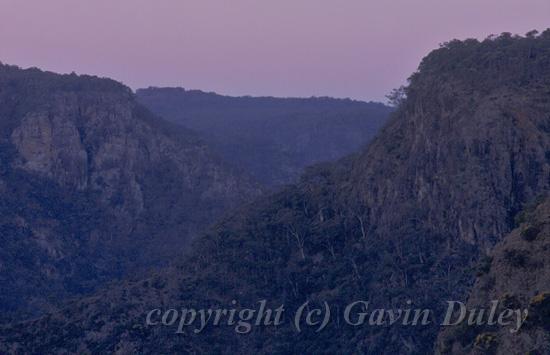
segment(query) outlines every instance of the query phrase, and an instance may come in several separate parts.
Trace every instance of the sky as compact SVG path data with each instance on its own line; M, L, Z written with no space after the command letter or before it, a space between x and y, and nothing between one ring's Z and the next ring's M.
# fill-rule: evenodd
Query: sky
M543 30L550 27L550 0L241 0L0 0L0 62L64 73L72 72L110 77L123 82L134 89L151 86L179 86L231 95L300 96L328 96L381 101L391 89L402 85L427 53L449 39L482 38L505 31L523 35L531 29Z

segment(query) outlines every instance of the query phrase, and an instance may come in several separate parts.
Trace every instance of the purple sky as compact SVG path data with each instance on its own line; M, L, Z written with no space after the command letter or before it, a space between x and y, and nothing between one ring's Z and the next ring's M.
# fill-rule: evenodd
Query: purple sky
M401 85L416 68L421 58L440 43L453 38L485 38L488 34L506 31L523 34L529 30L550 28L550 0L242 0L86 0L0 0L0 61L25 67L34 66L53 71L86 73L115 78L134 88L149 86L181 86L235 95L320 96L324 95L379 100L394 87Z

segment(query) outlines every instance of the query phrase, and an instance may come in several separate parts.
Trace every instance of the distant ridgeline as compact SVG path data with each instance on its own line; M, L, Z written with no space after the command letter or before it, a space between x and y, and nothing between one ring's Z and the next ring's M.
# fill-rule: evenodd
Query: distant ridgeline
M506 34L480 42L475 40L449 42L425 57L405 90L406 97L376 138L360 152L337 162L309 169L297 183L229 215L198 240L188 255L182 258L176 267L144 280L117 285L38 320L0 329L0 351L79 353L98 352L142 353L198 353L281 354L304 353L432 354L440 328L437 322L420 327L380 326L349 327L334 319L319 333L314 326L297 332L291 320L278 327L255 327L245 336L237 334L232 327L212 327L198 334L188 330L176 335L177 326L146 326L146 316L151 310L162 309L249 307L264 299L273 307L283 304L287 313L294 314L307 300L312 308L328 303L332 309L344 309L351 301L366 300L374 308L402 308L409 300L415 308L430 309L441 315L448 300L467 301L477 274L481 275L470 300L472 305L496 297L522 303L535 311L524 332L512 333L486 328L466 328L443 335L437 343L439 352L488 354L492 353L548 354L548 297L541 282L547 281L550 250L544 240L548 235L548 202L519 216L519 212L550 189L550 30L542 34L517 37ZM507 274L515 280L507 285Z
M137 90L137 99L152 111L169 120L196 131L228 162L239 169L248 172L262 183L271 186L295 182L306 166L316 163L334 160L356 151L368 143L375 135L386 121L392 109L380 103L354 101L349 99L315 98L231 97L194 90L190 91L180 88L149 88Z

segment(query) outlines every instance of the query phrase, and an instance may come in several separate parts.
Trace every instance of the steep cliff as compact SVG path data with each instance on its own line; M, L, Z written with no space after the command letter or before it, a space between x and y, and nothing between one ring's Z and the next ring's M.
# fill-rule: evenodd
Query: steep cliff
M259 181L268 186L275 186L297 181L306 167L316 163L335 160L360 149L372 139L386 121L392 109L379 103L357 101L346 99L319 98L230 97L194 90L187 90L180 88L149 88L137 90L137 97L140 102L154 112L173 122L196 131L231 165L249 172Z
M256 327L247 335L237 335L232 327L211 327L197 335L190 331L175 335L177 327L145 326L145 315L152 309L230 307L235 299L238 307L250 307L265 298L273 307L284 303L287 314L293 314L306 300L317 306L326 302L339 311L352 301L367 300L373 308L399 308L411 301L415 307L432 309L438 315L447 300L464 300L476 278L472 270L481 258L514 227L514 217L523 206L550 187L550 30L537 37L515 38L505 34L495 39L453 41L428 55L410 80L406 99L377 138L365 150L340 162L310 169L298 184L270 197L262 199L224 219L206 235L198 239L193 251L178 267L147 280L131 282L74 304L59 312L33 322L2 329L4 349L37 352L49 351L70 352L109 351L149 353L168 352L191 353L321 353L424 354L432 352L439 326L435 323L423 327L371 326L352 327L334 318L321 333L310 327L298 333L290 320L278 327Z
M136 103L130 90L117 82L93 77L47 73L36 69L24 70L3 64L0 68L0 225L0 287L3 291L0 295L1 320L11 313L21 319L28 315L40 313L64 298L89 292L101 284L149 267L164 265L181 255L183 248L192 237L227 209L256 194L257 188L246 178L233 172L218 160L191 132L161 120Z

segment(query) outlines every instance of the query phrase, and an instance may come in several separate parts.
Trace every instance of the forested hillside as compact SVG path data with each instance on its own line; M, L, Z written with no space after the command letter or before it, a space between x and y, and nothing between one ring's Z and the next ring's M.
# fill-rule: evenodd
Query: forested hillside
M194 90L187 90L180 88L150 88L137 91L138 100L154 112L171 121L197 131L225 160L238 169L250 172L258 181L269 186L276 186L296 181L306 166L321 162L332 161L359 150L371 140L386 121L391 109L383 104L328 98L311 98L307 99L262 97L230 97Z
M507 326L483 324L471 327L457 326L446 329L438 338L438 354L474 354L478 355L495 354L550 354L550 199L543 196L517 216L518 227L493 249L479 270L478 277L468 301L468 308L473 309L483 307L495 300L499 302L499 312L506 308L528 310L519 332L515 332L516 326L511 324Z
M417 327L385 326L346 326L334 318L321 333L310 327L298 333L290 320L279 327L254 327L248 335L237 334L232 327L210 327L199 334L189 331L176 335L177 326L146 326L145 317L152 309L227 308L235 302L237 307L250 307L265 298L274 308L283 303L289 315L307 300L312 307L326 302L339 311L352 301L367 300L373 308L398 308L410 301L418 308L428 308L440 315L447 300L466 300L474 282L477 269L484 256L516 226L516 214L550 188L550 30L537 36L513 37L507 34L485 40L450 41L424 58L405 91L407 96L383 130L366 149L337 163L318 166L307 172L297 184L248 205L228 216L197 241L191 253L174 268L145 280L129 282L67 306L64 310L33 321L1 329L1 351L40 352L200 353L319 353L432 354L439 329L438 323Z
M22 70L14 66L0 65L0 268L0 289L10 291L0 293L0 322L13 315L20 319L50 310L66 298L89 293L100 285L151 267L166 265L175 257L180 257L190 239L229 208L258 194L258 188L244 175L235 173L225 165L190 131L161 120L136 102L130 89L112 80L73 75L59 75L34 69Z

